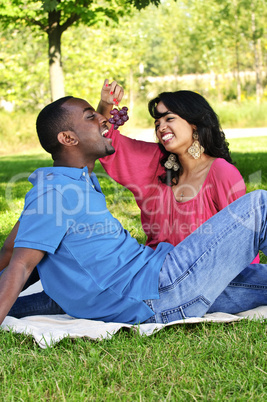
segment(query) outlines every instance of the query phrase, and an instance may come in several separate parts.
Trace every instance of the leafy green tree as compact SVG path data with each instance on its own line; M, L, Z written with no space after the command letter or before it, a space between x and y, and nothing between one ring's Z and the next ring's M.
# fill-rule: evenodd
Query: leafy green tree
M266 48L262 47L261 43L264 38L266 39L265 31L267 11L266 8L266 0L243 0L244 7L246 10L246 14L247 18L246 23L246 35L248 39L253 45L254 67L256 78L256 97L258 104L263 96L263 84L262 73L263 53Z
M249 95L254 97L255 87L252 76L258 67L258 82L264 84L262 72L266 66L266 57L267 41L264 23L266 19L266 0L162 0L160 5L150 4L146 9L138 10L132 6L119 12L119 7L116 8L115 18L110 18L104 12L95 19L94 25L73 23L72 28L64 31L64 39L61 44L60 63L64 65L65 89L67 94L86 98L90 93L90 99L96 104L103 78L116 79L125 86L125 100L129 107L136 96L144 101L162 91L186 88L196 90L209 97L216 97L220 100L241 99L241 90L243 99ZM16 106L31 106L40 108L49 101L49 75L46 58L46 41L38 28L15 19L19 17L11 7L13 15L8 27L0 31L0 71L0 96L6 100L16 101ZM98 7L114 3L106 1L94 5ZM126 0L113 0L120 4L124 4ZM40 9L41 1L36 1L39 5L39 13L44 12ZM205 79L201 78L204 73L208 73ZM64 0L66 4L75 2ZM123 15L118 24L118 16ZM12 4L15 0L4 3ZM184 80L184 75L191 75ZM242 75L244 71L250 72Z
M62 35L70 26L82 23L91 26L103 21L107 24L110 20L117 21L120 16L130 12L132 6L141 9L152 3L158 5L160 0L104 0L97 2L93 0L43 0L39 1L31 0L0 0L0 20L2 26L7 27L11 24L19 30L22 26L28 26L35 30L40 31L48 35L49 76L50 76L51 97L52 101L64 95L64 85L61 50L61 43Z
M264 59L264 52L266 52L266 43L264 44L264 40L266 40L265 30L266 12L266 0L215 0L218 6L216 16L214 20L214 29L218 31L218 24L222 27L221 33L222 49L228 49L231 58L229 67L227 68L235 72L236 82L236 97L239 102L241 99L241 79L240 77L241 71L248 70L255 72L256 78L256 95L258 102L263 93L262 70L262 62Z
M14 103L18 109L34 109L44 106L43 102L48 103L49 99L49 77L46 58L45 59L46 51L45 41L38 37L27 27L21 28L20 31L11 27L0 32L0 41L1 45L0 52L0 99Z

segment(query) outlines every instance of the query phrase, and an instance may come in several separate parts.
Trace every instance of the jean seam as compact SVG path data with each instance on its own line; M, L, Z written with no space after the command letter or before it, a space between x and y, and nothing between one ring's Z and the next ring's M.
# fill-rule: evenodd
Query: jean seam
M189 269L186 271L170 285L160 288L159 289L159 294L161 293L165 293L173 289L183 280L190 275Z
M165 317L178 311L182 314L185 319L186 317L186 315L184 313L184 309L194 304L199 301L203 301L207 306L208 308L211 304L211 302L202 295L200 295L196 297L188 302L176 307L163 311L161 313L162 316Z
M239 288L237 287L244 288L256 289L263 290L261 289L265 290L266 289L267 291L267 286L263 285L256 285L244 284L231 282L228 286L230 287L234 287Z
M153 308L153 304L150 299L148 299L143 301L145 302L143 303L147 304L150 309L154 312Z
M189 306L193 304L197 301L202 300L208 307L211 304L209 300L202 295L199 295L189 302L186 303L180 306L180 307L184 308Z

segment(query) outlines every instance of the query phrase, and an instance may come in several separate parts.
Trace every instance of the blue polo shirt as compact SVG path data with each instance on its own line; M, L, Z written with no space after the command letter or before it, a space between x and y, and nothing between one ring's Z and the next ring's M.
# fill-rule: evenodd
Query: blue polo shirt
M134 323L143 322L154 314L142 300L158 298L158 283L159 273L166 255L174 247L167 243L162 243L154 250L138 243L108 211L105 199L96 176L93 172L89 177L87 166L83 169L63 167L38 168L28 179L34 186L26 195L24 209L20 219L19 229L15 242L15 247L22 247L46 251L45 256L38 265L39 274L45 292L61 306L65 312L74 317L108 321Z

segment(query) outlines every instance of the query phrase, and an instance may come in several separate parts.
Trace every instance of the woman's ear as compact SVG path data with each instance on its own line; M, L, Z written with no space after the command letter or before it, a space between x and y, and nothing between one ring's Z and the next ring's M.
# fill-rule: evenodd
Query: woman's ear
M78 140L74 132L70 131L62 131L64 132L60 132L57 137L58 140L62 145L69 146L77 145L78 144Z

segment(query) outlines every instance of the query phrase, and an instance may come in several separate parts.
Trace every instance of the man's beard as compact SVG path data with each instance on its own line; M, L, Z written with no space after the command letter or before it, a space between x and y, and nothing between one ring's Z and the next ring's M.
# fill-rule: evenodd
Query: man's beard
M109 148L107 146L105 147L106 155L105 156L111 155L115 153L115 149L113 147Z

